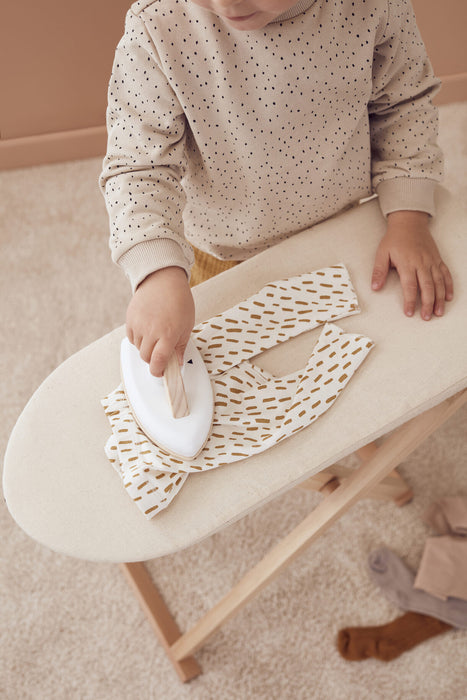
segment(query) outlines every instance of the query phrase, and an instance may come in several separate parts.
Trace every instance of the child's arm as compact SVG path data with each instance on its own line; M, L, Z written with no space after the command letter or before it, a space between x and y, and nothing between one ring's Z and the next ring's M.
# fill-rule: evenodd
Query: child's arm
M434 312L438 317L444 313L445 303L453 298L453 281L449 270L441 258L437 246L430 233L428 225L429 215L418 211L395 211L387 215L388 223L387 230L377 249L372 277L372 288L377 291L384 286L390 266L396 268L399 275L404 297L404 311L407 316L413 316L418 290L421 296L421 317L428 321Z
M109 85L107 114L108 144L99 183L106 202L109 215L112 258L124 271L130 282L134 295L128 307L126 319L128 338L138 349L154 375L161 375L172 352L176 349L180 362L194 322L193 300L187 279L193 260L193 250L184 238L183 211L186 197L181 183L185 168L186 124L183 109L162 69L161 62L138 9L133 6L126 15L125 32L117 47Z
M382 212L387 218L387 231L377 250L371 286L376 290L383 288L390 267L396 267L402 285L405 313L410 316L414 313L418 289L422 300L421 316L428 320L433 315L443 315L446 301L453 297L453 285L451 275L441 256L428 228L429 215L435 214L434 195L437 183L443 178L443 157L437 142L438 113L431 100L439 89L439 80L435 77L416 23L410 0L389 0L387 21L374 49L372 94L368 107L369 111L372 154L372 188L377 192Z
M194 324L194 302L185 270L178 267L167 267L152 273L138 286L127 309L126 322L128 339L139 349L142 359L149 363L151 373L156 376L161 376L171 355L176 351L181 365L184 352Z
M406 210L435 213L434 195L437 184L443 178L443 155L437 143L438 129L438 112L432 101L441 84L434 74L418 29L410 0L389 0L387 19L373 49L373 76L371 97L368 103L371 149L371 170L373 191L377 192L382 212L386 216L391 212Z
M156 270L171 266L183 267L188 274L193 261L193 250L184 237L183 211L185 204L185 193L181 183L186 165L186 122L183 109L161 67L161 63L143 20L136 11L135 3L127 13L124 34L117 47L109 83L107 117L108 145L99 182L109 215L111 259L121 267L130 281L133 291L150 274Z

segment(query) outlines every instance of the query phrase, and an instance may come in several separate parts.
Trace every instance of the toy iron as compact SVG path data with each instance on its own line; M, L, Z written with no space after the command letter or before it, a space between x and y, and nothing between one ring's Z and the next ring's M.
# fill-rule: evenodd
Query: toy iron
M208 373L200 353L191 338L187 344L183 368L180 369L176 355L172 355L162 378L157 378L150 373L149 366L141 357L138 349L125 337L121 344L120 360L122 381L127 399L136 422L148 438L163 450L183 460L189 460L197 456L204 446L210 434L213 417L214 405L212 388Z

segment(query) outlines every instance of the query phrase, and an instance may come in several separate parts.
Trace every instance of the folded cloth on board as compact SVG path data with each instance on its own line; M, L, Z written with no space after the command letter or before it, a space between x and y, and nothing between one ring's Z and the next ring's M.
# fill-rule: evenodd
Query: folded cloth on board
M373 342L365 336L347 333L330 321L360 312L358 302L347 271L343 265L336 266L267 284L260 292L223 313L198 325L193 332L193 338L203 357L212 381L215 400L213 427L210 437L198 457L187 462L167 454L148 440L134 420L121 385L101 401L113 429L105 448L107 456L121 477L127 492L148 519L167 507L182 487L189 473L201 472L248 458L265 450L309 425L330 408L373 346ZM251 358L265 350L318 326L324 326L305 367L285 377L275 377L252 363Z

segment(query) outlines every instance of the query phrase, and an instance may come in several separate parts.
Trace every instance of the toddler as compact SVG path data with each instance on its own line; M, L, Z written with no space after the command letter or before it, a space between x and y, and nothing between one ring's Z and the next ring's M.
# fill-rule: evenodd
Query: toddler
M437 144L437 111L430 101L439 87L424 49L409 0L236 0L138 0L127 13L125 32L117 48L109 88L107 117L108 147L100 180L110 218L112 256L129 278L134 293L127 311L127 333L154 375L160 377L172 352L177 351L180 362L194 323L194 304L188 281L195 256L201 251L227 268L377 192L388 228L375 253L372 289L382 289L390 267L396 267L402 287L406 315L413 315L419 290L422 317L441 316L453 293L452 278L429 231L429 219L434 213L434 190L442 175L442 157Z

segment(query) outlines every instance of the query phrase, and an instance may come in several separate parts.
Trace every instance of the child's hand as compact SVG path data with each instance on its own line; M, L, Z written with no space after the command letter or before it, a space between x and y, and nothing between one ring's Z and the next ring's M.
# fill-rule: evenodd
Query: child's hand
M180 364L183 360L183 355L193 327L195 315L194 302L185 271L179 267L168 267L157 271L148 276L138 287L127 309L126 319L127 337L139 349L142 359L150 364L150 372L155 376L162 376L170 356L176 351Z
M413 211L397 211L389 214L387 230L377 249L372 277L372 289L379 290L384 286L390 267L395 267L399 275L404 297L404 311L407 316L412 316L415 310L418 288L421 295L421 317L428 321L433 314L440 316L444 314L445 302L453 299L453 281L449 270L441 258L437 247L430 233L428 226L429 215L423 212Z

